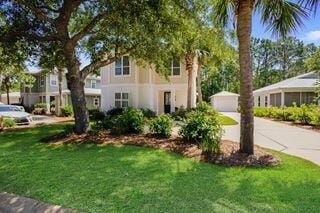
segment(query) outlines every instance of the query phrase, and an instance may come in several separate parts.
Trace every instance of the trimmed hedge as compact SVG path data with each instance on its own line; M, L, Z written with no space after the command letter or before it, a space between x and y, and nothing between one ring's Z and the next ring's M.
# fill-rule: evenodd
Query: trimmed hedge
M255 107L254 110L254 115L257 117L263 117L270 118L278 120L295 122L303 124L314 125L320 127L320 108L316 105L306 105L304 104L299 107L295 106L291 107L281 107L283 108L275 107Z
M173 121L171 117L170 116L165 114L162 114L156 118L152 119L150 122L150 130L155 133L161 137L165 138L169 138L171 136L173 125Z

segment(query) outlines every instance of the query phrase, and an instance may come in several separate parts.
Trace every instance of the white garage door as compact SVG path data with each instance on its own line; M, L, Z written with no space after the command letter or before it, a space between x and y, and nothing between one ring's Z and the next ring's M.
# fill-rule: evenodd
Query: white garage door
M222 112L236 112L237 110L238 105L237 98L231 97L215 97L214 99L214 103L213 105L215 110Z

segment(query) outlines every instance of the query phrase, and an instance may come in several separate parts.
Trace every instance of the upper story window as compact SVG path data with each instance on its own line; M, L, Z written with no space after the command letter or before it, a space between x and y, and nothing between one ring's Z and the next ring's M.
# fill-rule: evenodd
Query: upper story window
M117 76L126 75L130 75L130 65L129 56L124 56L120 58L121 59L116 60L115 67L115 75Z
M39 83L41 87L45 85L45 77L44 76L40 76L39 80L40 82Z
M97 80L91 80L91 88L94 88L95 89L97 84L96 81Z
M180 74L180 60L179 58L175 58L170 62L169 67L169 68L171 72L171 76L179 76Z
M57 76L55 75L50 75L50 86L57 86Z

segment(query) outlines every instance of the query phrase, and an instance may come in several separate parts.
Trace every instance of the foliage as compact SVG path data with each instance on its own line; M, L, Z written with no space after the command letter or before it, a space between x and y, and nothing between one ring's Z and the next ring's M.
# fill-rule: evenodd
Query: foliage
M155 133L162 137L167 138L168 138L171 136L173 125L173 121L172 119L169 115L163 114L155 118L150 121L150 130Z
M201 102L203 103L198 104L195 109L195 111L203 112L204 113L209 115L213 115L215 116L217 115L217 111L214 110L211 105L207 104L209 103Z
M209 115L203 112L199 111L194 111L189 113L186 123L182 125L181 129L179 133L183 138L192 143L197 143L201 147L202 151L214 152L218 152L220 148L220 143L223 132L223 130L218 117L217 114L213 114Z
M74 115L73 114L73 109L71 105L66 105L61 107L62 116L66 117Z
M32 113L36 115L42 115L46 114L47 108L47 104L45 103L40 102L35 104L34 104L33 108Z
M98 109L89 109L88 111L90 120L93 121L102 121L106 116L106 114L102 111Z
M122 114L124 110L123 108L113 108L111 109L106 112L106 116L112 117Z
M112 119L112 123L111 132L115 134L134 133L140 133L143 131L145 124L145 118L141 110L140 109L136 109L132 107L128 107L121 113L123 114L118 115L113 118Z
M3 121L3 127L12 127L16 126L16 121L14 119L8 118L4 118Z
M258 117L263 117L277 119L277 120L290 121L301 123L301 124L318 125L319 119L318 121L319 117L320 107L316 105L306 105L304 104L299 107L295 106L291 107L285 107L281 108L275 107L255 107L254 110L254 115Z
M183 121L187 119L187 115L189 111L189 110L186 109L182 107L180 108L174 112L172 114L172 118L177 121Z
M145 117L149 119L156 117L156 112L155 112L152 110L148 108L142 108L140 109Z

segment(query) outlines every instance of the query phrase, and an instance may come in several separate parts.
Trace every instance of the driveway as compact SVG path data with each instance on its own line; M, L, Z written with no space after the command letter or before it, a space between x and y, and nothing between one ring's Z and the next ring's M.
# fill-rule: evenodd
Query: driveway
M320 165L320 133L310 130L308 130L293 126L290 126L285 124L256 117L254 121L255 121L255 130L254 132L255 144L263 147L272 149L303 158L311 161L319 165ZM225 133L222 139L226 139L234 141L239 141L240 137L240 124L232 126L225 126ZM221 113L234 119L239 122L240 120L240 113Z

